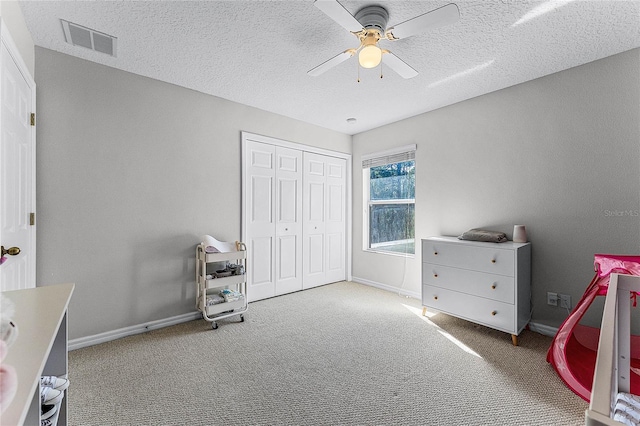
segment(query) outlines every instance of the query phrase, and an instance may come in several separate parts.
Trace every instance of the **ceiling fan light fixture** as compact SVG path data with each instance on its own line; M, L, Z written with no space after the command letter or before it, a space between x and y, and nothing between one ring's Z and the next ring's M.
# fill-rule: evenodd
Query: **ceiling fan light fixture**
M360 50L358 57L359 62L362 67L368 69L373 68L379 65L382 59L382 50L376 45L367 45Z

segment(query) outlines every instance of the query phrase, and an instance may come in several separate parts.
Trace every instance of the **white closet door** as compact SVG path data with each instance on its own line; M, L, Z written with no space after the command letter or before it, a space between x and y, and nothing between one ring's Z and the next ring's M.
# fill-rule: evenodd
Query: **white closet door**
M275 146L247 140L245 160L245 190L246 240L248 251L248 261L247 276L248 282L247 297L249 301L253 301L275 296L275 191L275 171L276 167Z
M345 251L346 247L346 160L332 157L326 157L325 165L327 174L326 181L327 194L326 197L327 202L326 211L325 231L326 245L326 277L325 279L327 283L340 281L346 279L346 272L345 263L346 255Z
M303 247L304 258L303 265L304 275L303 288L307 289L320 285L345 279L345 258L346 236L345 210L346 160L322 155L304 152L304 183L303 198L304 202L303 211L304 216L303 233L304 242Z
M247 271L248 287L247 297L249 302L297 291L302 290L302 151L255 141L247 141L244 170L245 176L245 198L246 232L249 266Z
M275 261L276 265L276 277L275 294L279 295L296 291L302 290L302 151L280 147L276 147L276 223L275 227L276 249Z

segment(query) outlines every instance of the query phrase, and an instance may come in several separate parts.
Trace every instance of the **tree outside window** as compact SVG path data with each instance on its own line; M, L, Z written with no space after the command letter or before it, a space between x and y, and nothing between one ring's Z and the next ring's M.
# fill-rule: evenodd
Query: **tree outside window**
M366 244L366 249L376 251L403 254L415 254L415 160L408 160L375 166L365 169L365 183L368 194L367 218L368 226L368 240Z

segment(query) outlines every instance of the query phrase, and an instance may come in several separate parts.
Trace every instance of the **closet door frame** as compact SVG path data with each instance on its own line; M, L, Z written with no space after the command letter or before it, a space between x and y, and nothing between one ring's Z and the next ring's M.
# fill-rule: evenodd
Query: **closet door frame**
M242 241L246 241L248 234L247 190L248 178L244 165L246 164L246 155L248 155L247 142L252 141L318 154L345 159L346 163L345 215L346 221L345 264L346 280L352 281L352 155L350 154L325 149L302 144L296 143L243 131L241 134L241 150L242 164L241 189L242 194L241 219L241 235ZM251 271L248 269L248 279L251 279Z

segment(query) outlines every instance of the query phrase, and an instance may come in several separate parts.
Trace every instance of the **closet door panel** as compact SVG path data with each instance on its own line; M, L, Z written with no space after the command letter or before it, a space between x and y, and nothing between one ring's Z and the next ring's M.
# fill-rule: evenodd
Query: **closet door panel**
M277 266L276 289L276 295L284 294L300 290L302 289L302 275L299 266L302 263L299 257L300 238L296 235L278 237L276 258Z
M275 292L275 217L276 165L275 146L248 140L246 147L247 151L244 168L246 186L244 196L247 233L244 237L249 253L249 264L247 270L247 297L250 302L274 296Z
M327 214L329 222L340 223L344 221L344 190L343 186L337 185L328 185L328 199Z
M272 264L272 240L269 236L262 238L253 238L251 241L250 261L252 274L252 286L269 286L273 283Z
M278 211L278 223L295 223L298 219L297 214L298 216L297 201L298 201L297 192L298 181L289 179L279 179L278 182L279 200Z
M346 198L346 160L333 157L327 157L326 170L327 168L327 188L328 198L326 227L325 231L327 238L327 251L326 282L334 282L346 279L345 255L346 239Z
M251 189L252 204L251 215L251 224L258 226L262 224L270 227L273 223L272 212L273 211L272 204L273 195L272 191L273 183L273 178L270 176L252 176Z
M278 280L281 281L297 277L299 275L296 269L297 245L298 247L297 237L294 235L290 236L278 237L277 247L278 247L277 253L278 271Z
M324 215L325 211L324 204L324 183L310 183L308 189L309 195L309 199L308 218L309 222L316 222L320 223L324 222Z
M333 233L331 234L327 234L328 254L328 258L327 273L330 274L339 273L344 270L344 250L343 252L344 244L344 233Z
M302 288L303 275L302 270L302 160L302 151L281 147L276 147L276 179L277 183L276 204L276 217L275 232L277 240L275 257L276 271L275 294L279 295L303 289Z
M303 233L305 262L304 263L304 288L309 288L328 283L344 280L346 271L345 265L346 231L345 213L346 205L346 160L317 154L305 153L304 157L305 163L304 178L305 186L303 191L305 220Z
M304 275L303 285L305 289L314 287L325 283L324 278L326 273L325 266L325 222L326 206L325 199L326 184L325 167L323 156L304 152L304 171L303 210L305 219L303 227L303 235L304 241L303 245L304 259L303 265Z
M324 256L325 252L324 247L324 235L319 234L309 236L309 243L307 252L308 268L308 275L311 276L324 275Z

